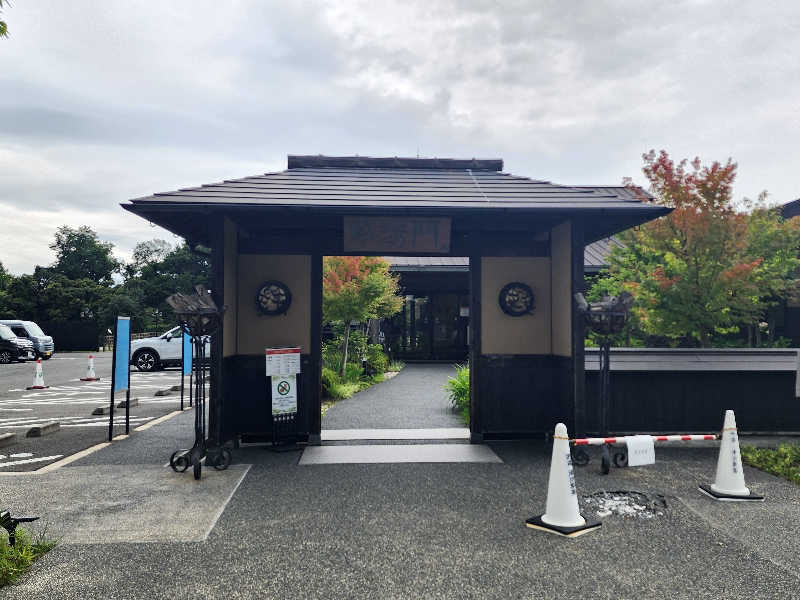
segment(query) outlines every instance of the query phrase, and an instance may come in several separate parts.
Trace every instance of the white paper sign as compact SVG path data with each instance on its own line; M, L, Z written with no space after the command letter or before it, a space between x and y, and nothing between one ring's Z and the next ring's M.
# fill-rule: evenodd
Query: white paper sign
M269 376L297 374L301 372L300 352L300 348L268 348L266 351L266 375Z
M272 376L272 391L271 395L272 399L272 415L292 413L297 413L296 375L288 375L286 376Z
M628 452L628 466L641 466L655 463L655 459L654 442L652 436L648 435L637 435L635 436L626 436L626 441Z

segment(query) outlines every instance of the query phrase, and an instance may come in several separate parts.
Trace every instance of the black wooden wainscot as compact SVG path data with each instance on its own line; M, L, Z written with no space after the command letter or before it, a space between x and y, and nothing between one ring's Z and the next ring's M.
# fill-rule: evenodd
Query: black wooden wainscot
M574 306L573 295L583 290L584 246L670 212L647 201L646 195L626 188L571 187L504 173L502 160L289 156L287 170L136 198L122 207L186 239L192 245L210 246L213 275L210 287L217 305L226 307L222 326L213 337L209 433L219 442L244 436L269 438L272 427L264 355L266 347L291 346L302 348L302 369L298 383L298 432L301 441L320 441L321 308L321 263L324 255L434 256L469 256L469 348L471 368L471 428L473 440L539 436L561 420L576 434L585 433L587 408L584 386L583 323ZM281 282L291 293L291 304L283 314L259 314L256 299L265 282ZM516 316L500 309L499 292L512 281L528 286L536 298L532 308Z
M705 433L719 430L726 410L734 409L739 432L745 434L800 433L800 392L798 378L798 349L675 349L611 348L609 431L616 435L639 433ZM599 349L587 347L585 360L587 396L594 399L599 392ZM596 405L590 402L587 417L587 430L593 434L600 430L600 417Z

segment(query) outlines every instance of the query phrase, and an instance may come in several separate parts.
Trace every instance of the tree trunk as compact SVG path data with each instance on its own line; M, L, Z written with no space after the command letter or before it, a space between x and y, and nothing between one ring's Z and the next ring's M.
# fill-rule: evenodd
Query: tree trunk
M350 332L350 324L349 320L345 322L344 341L342 351L342 359L340 371L340 375L344 381L345 380L348 352L348 348Z
M701 338L701 347L704 348L708 348L711 346L710 337L708 332L704 330L701 330L700 334Z

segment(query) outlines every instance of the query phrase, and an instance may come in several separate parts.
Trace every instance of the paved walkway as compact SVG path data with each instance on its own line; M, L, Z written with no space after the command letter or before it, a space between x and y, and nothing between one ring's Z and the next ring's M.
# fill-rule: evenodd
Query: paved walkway
M745 466L747 485L766 496L765 503L717 503L698 493L696 485L713 480L719 446L658 448L655 466L612 470L609 476L600 475L596 450L589 466L574 471L584 515L595 517L586 497L603 490L635 490L666 502L651 518L606 514L601 529L572 541L525 528L524 519L544 511L550 452L542 443L492 444L503 463L443 464L359 464L298 466L299 453L273 453L261 446L235 450L233 467L224 473L204 468L202 481L194 482L190 471L179 475L163 467L171 452L191 441L191 410L44 476L28 473L0 478L0 502L20 514L41 514L42 520L34 525L64 537L17 586L0 589L0 598L84 599L295 598L634 598L795 599L800 585L800 509L797 486ZM95 533L69 537L83 526L92 526ZM104 537L100 523L115 523L112 534Z
M447 364L409 364L392 379L373 386L333 405L323 416L322 429L416 429L465 427L463 421L451 408L444 389L447 379L455 375L454 366Z

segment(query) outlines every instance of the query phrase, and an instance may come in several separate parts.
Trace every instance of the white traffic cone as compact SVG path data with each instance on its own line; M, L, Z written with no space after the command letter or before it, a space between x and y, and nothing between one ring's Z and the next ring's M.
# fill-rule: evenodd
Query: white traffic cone
M734 411L728 409L725 414L715 480L712 485L700 485L698 490L714 499L724 501L763 501L765 497L753 494L745 484Z
M557 423L553 439L553 447L549 477L546 510L544 514L530 518L526 522L527 527L538 529L568 537L574 537L595 529L601 526L600 521L593 521L587 522L580 514L566 426L562 423Z
M90 354L88 358L88 364L86 377L79 380L84 381L99 381L101 378L97 377L94 368L94 364L93 355Z
M26 388L27 390L44 389L49 387L44 384L43 369L41 363L41 358L37 359L33 384L31 387Z

